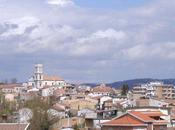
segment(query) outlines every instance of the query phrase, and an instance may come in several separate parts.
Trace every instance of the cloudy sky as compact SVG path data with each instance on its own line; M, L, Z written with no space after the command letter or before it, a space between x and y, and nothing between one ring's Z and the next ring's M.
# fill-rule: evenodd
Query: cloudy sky
M33 65L36 63L40 63L44 64L44 71L49 74L58 75L69 81L78 82L110 82L128 79L139 78L175 78L175 7L175 0L0 0L0 72L0 80L9 79L15 77L20 81L26 81L33 71Z

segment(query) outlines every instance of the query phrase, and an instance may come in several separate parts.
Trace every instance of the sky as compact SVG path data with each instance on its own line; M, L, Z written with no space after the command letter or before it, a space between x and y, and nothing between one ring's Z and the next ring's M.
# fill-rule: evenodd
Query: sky
M175 0L0 0L0 72L0 80L16 78L21 82L27 81L33 72L34 64L41 63L44 65L44 72L50 75L57 75L64 78L66 81L79 83L86 82L110 82L138 78L175 78L175 16Z

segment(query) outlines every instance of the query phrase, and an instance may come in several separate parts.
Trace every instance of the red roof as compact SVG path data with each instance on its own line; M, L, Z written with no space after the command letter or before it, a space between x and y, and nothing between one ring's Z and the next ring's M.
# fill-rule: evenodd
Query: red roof
M128 115L125 115L121 117L107 122L101 124L104 125L108 125L123 126L145 126L146 124L142 121L136 118L131 116L132 115L126 114Z
M104 85L106 84L102 84L99 86L95 86L97 87L93 88L93 92L98 92L109 93L113 93L114 91L111 87Z
M103 123L102 124L102 125L106 125L109 126L107 125L120 126L146 126L148 122L150 122L154 124L155 125L165 125L168 123L164 120L156 120L150 117L157 116L163 116L161 115L165 116L164 114L159 111L142 111L144 112L140 111L129 111L129 112L123 115L113 119L110 121Z
M48 81L63 81L65 80L60 77L56 76L52 76L44 75L43 78L43 80Z
M168 116L164 114L160 111L142 111L142 113L150 117L161 116Z
M59 88L54 91L54 95L62 95L66 93L64 89L60 88L59 90Z
M154 119L150 117L149 116L144 114L144 113L137 111L131 111L128 113L138 118L139 119L144 121L145 122L150 122L154 121Z
M58 111L64 111L65 110L65 106L61 104L57 103L55 104L51 107L51 108Z

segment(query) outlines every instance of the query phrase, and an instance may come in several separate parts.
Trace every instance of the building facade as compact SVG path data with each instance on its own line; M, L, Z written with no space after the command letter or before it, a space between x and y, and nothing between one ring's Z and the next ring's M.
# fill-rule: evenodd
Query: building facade
M45 74L44 75L43 66L42 64L36 64L34 69L34 73L32 77L29 80L27 84L28 86L32 86L34 88L41 89L45 86L53 86L60 87L64 87L66 84L65 80L57 76L49 76Z
M161 82L151 82L147 84L141 84L133 87L132 91L133 93L133 97L136 99L141 97L150 98L168 99L172 99L175 98L175 89L173 85L169 84L165 84Z

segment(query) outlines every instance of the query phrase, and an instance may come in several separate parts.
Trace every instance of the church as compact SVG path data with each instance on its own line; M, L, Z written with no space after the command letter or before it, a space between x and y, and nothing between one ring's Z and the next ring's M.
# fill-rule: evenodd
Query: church
M34 69L34 73L33 75L29 80L27 84L28 86L32 86L32 87L37 89L41 89L45 86L51 86L60 87L64 87L66 84L65 80L57 76L50 76L43 73L43 64L36 64Z

